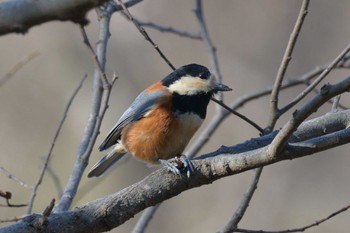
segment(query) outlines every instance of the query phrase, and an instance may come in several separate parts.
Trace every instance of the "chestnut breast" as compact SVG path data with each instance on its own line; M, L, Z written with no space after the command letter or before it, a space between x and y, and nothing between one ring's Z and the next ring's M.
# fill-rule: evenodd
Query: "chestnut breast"
M128 126L122 131L122 142L131 155L142 160L152 163L158 163L159 158L165 160L176 156L180 156L189 142L193 135L198 129L204 120L194 113L173 112L172 97L170 93L169 95L165 95L158 107L151 110L144 117Z

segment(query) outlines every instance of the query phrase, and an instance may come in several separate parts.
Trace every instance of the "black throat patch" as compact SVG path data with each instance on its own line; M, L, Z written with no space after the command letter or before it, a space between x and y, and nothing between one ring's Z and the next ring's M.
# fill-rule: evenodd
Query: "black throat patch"
M209 103L212 93L200 93L196 95L180 95L176 93L173 93L173 111L177 113L183 114L184 113L192 113L196 114L200 116L200 118L205 119L207 110L207 107Z

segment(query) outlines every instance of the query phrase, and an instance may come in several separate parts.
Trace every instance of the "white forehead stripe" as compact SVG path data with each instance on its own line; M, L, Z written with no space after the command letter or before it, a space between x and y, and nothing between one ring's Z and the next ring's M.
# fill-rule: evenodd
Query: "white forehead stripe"
M199 77L183 76L178 80L173 83L168 87L171 92L175 92L181 95L194 95L199 93L200 92L204 92L206 93L212 91L215 86L215 81L213 77L212 76L208 79L203 79Z

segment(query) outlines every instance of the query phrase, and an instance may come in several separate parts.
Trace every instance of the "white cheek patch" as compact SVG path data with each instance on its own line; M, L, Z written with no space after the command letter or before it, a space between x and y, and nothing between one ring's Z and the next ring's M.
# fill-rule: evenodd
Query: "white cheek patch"
M195 95L201 92L207 93L213 90L215 86L215 82L212 76L208 79L203 79L199 77L197 77L185 76L180 79L176 81L168 87L171 92L175 92L181 95Z

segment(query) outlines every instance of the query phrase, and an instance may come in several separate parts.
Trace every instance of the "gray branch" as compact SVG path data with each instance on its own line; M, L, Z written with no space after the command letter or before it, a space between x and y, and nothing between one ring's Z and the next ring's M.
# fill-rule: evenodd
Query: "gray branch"
M72 172L67 183L63 194L60 200L56 206L54 212L62 212L68 210L76 194L82 177L88 162L89 157L98 134L100 125L103 118L103 116L98 117L102 108L106 108L109 99L103 98L106 93L108 97L111 89L107 88L103 88L102 81L100 77L101 73L104 73L106 61L106 56L107 42L110 34L109 29L111 14L106 13L106 15L100 19L99 40L103 42L97 44L97 50L98 68L95 69L92 91L92 99L90 109L89 117L83 133ZM107 102L103 103L105 99Z
M16 32L17 33L24 33L28 31L30 27L54 20L67 21L67 20L80 23L84 22L87 11L105 2L107 0L77 0L73 1L69 0L52 1L42 0L13 0L0 3L0 35Z
M37 0L8 0L0 3L0 36L10 33L26 33L31 27L54 20L63 21L71 21L75 23L84 24L88 22L85 17L88 11L108 1L106 0L61 0L57 1ZM140 2L142 0L130 0L125 3L126 7L132 6ZM113 11L118 11L122 9L119 5L113 3Z
M147 207L152 206L177 195L184 191L210 183L224 177L234 175L249 170L281 161L293 159L309 155L345 144L350 142L350 130L348 126L350 122L350 109L325 115L321 117L307 121L301 125L290 140L286 150L277 155L272 157L268 150L268 146L273 140L277 133L276 132L229 147L223 146L216 151L193 160L195 174L189 179L184 176L180 177L168 172L166 168L159 169L140 181L118 192L76 208L72 210L53 214L48 217L47 225L42 225L42 215L35 214L25 217L22 221L0 229L0 233L22 232L26 233L39 232L63 232L67 233L72 232L103 232L119 226Z

